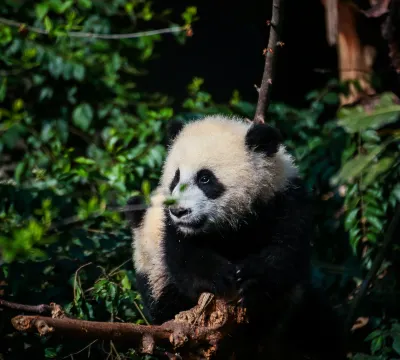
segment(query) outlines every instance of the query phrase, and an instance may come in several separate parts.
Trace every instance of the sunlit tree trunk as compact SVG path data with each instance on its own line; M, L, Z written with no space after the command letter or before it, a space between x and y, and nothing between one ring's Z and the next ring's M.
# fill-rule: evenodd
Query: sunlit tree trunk
M330 45L337 45L339 78L343 82L356 80L361 85L357 89L352 83L350 86L350 92L348 96L341 96L341 105L351 104L357 101L364 95L373 95L375 92L370 83L373 62L375 57L375 48L361 43L357 29L359 25L358 20L358 16L364 16L359 14L355 6L352 2L344 0L321 0L325 7L326 17L327 40Z

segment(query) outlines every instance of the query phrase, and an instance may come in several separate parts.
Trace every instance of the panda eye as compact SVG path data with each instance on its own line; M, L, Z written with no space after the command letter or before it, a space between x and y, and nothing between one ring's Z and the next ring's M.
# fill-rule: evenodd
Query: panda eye
M202 184L206 184L210 181L210 177L207 175L202 175L199 180L200 183Z

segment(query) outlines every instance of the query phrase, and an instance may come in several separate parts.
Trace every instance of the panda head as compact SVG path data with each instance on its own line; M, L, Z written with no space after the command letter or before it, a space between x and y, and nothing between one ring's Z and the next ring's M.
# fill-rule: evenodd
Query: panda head
M297 175L297 170L282 144L279 132L269 125L248 123L241 119L218 116L209 116L182 126L180 132L175 128L175 136L171 144L163 169L161 180L161 189L165 195L176 199L167 209L167 215L179 231L186 235L217 230L227 226L234 228L238 226L241 218L251 212L255 200L267 202L277 192L284 189L290 178Z

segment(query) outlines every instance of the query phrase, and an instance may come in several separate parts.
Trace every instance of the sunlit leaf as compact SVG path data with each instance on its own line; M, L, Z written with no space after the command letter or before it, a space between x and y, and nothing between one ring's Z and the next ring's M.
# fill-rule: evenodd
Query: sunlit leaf
M371 111L366 112L360 104L351 108L345 108L340 111L338 115L339 115L338 125L342 126L349 132L359 132L368 129L375 129L387 124L391 123L397 120L400 113L400 105L394 103L392 94L386 93L381 96L381 102Z
M331 182L335 185L341 182L351 182L365 170L379 153L385 149L386 143L379 145L375 146L373 150L369 154L365 155L364 154L360 154L356 156L345 164L341 169L337 175L332 178Z

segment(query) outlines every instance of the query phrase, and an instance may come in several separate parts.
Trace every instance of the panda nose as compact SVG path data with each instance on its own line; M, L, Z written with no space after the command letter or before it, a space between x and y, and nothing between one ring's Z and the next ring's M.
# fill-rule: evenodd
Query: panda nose
M192 211L191 210L186 208L179 207L177 208L170 208L170 213L176 217L179 218L183 217L183 216L188 214Z

